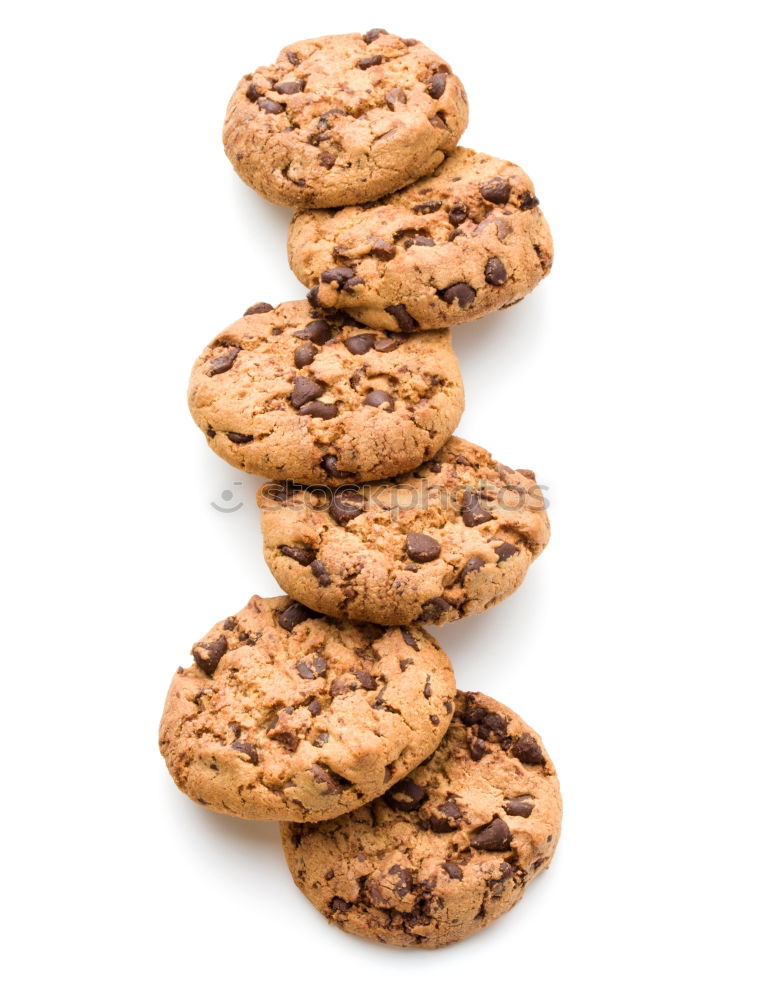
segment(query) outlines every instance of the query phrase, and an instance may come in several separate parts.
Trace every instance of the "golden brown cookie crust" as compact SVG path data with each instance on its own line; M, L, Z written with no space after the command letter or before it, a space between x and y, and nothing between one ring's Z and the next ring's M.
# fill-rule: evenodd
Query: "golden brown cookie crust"
M321 612L350 619L388 624L422 623L441 624L482 612L509 595L520 585L531 562L541 553L549 539L549 525L542 494L531 470L514 470L495 461L486 450L454 436L434 458L410 474L359 487L342 487L338 491L298 490L272 483L263 486L258 493L266 563L281 586L294 598Z
M376 801L338 819L313 825L292 823L282 825L282 843L295 884L328 919L350 933L387 944L435 948L461 940L503 915L520 899L527 884L549 865L559 837L562 807L556 772L537 734L511 710L485 695L457 693L455 717L444 740L431 758Z
M306 211L296 214L290 226L288 248L290 265L297 277L310 289L310 300L327 308L340 308L361 321L382 329L408 332L462 323L515 303L529 293L550 270L553 257L552 237L528 176L517 165L460 146L431 176L423 179L375 203L344 208L337 211Z
M386 629L324 619L286 597L267 599L254 596L241 612L219 623L193 647L194 666L176 672L168 693L160 728L160 748L177 786L194 800L218 812L255 820L316 820L340 815L379 795L428 756L440 742L452 717L455 682L450 662L436 642L421 629Z
M377 479L413 469L432 456L448 438L459 421L465 401L458 362L447 330L415 335L393 335L363 327L345 315L317 313L304 299L272 307L263 302L220 334L197 359L190 378L189 409L212 449L235 467L267 477L313 484Z
M224 148L239 177L266 198L281 205L320 207L345 205L380 197L434 170L455 147L468 121L467 99L461 83L444 61L422 43L376 30L363 34L334 35L300 41L282 50L275 63L243 77L229 103L223 132Z

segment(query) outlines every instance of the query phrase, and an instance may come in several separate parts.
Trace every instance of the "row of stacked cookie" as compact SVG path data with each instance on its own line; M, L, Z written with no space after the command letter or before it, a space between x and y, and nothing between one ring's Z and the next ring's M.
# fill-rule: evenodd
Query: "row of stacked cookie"
M225 128L225 147L241 177L271 200L304 208L291 224L289 255L293 269L310 289L306 302L256 305L215 339L198 359L191 378L190 408L213 449L237 468L274 479L259 491L267 563L289 598L254 599L193 646L194 666L179 670L171 686L161 726L161 748L177 785L200 804L243 818L282 820L284 849L296 883L325 915L353 933L392 943L433 947L463 938L510 908L555 851L561 812L557 778L538 738L515 714L487 697L456 692L451 663L420 623L442 623L484 610L516 589L550 536L542 496L531 472L503 467L481 448L451 436L463 409L462 382L447 327L517 300L537 283L551 265L551 239L528 178L514 165L455 147L468 119L464 90L447 65L421 43L375 31L310 40L285 48L275 64L244 77L231 101Z

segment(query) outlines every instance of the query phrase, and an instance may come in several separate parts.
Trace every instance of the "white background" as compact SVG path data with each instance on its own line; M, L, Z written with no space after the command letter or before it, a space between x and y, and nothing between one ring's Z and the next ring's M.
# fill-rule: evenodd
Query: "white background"
M567 2L474 4L149 3L71 2L7 6L1 37L4 447L3 806L9 997L399 996L664 997L752 996L759 845L758 720L758 254L759 202L757 40L749 4ZM555 863L511 914L469 941L436 953L391 950L354 939L328 926L292 886L273 825L239 822L204 811L176 791L157 752L156 735L165 689L195 639L252 595L278 592L261 556L254 480L237 474L209 451L185 408L184 391L191 363L206 342L256 300L282 301L303 294L285 259L287 211L267 205L236 178L222 151L220 135L225 103L238 78L298 38L379 26L420 38L455 66L471 99L466 145L519 162L533 178L556 239L555 270L524 304L456 331L468 399L460 431L510 465L534 467L548 490L554 539L516 596L486 615L437 630L464 688L481 689L511 705L541 732L558 766L565 797L565 826ZM210 506L231 488L242 510L225 516Z

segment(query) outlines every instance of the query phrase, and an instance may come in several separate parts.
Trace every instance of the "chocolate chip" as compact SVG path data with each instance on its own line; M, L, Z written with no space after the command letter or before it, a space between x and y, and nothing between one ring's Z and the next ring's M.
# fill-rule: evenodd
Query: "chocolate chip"
M327 789L329 794L338 794L344 789L349 787L351 783L334 772L328 767L318 764L314 764L310 769L316 783L327 784Z
M456 204L451 210L448 217L451 224L456 227L462 224L468 217L468 209L464 206L460 204Z
M321 706L319 701L315 697L308 703L307 707L313 717L315 717L321 713Z
M336 896L331 899L330 906L331 911L344 914L349 911L350 905L347 901L337 896Z
M294 354L294 362L296 367L300 369L311 364L317 354L317 348L313 343L308 343L297 348Z
M531 797L528 795L523 795L505 802L504 809L507 815L518 816L526 818L530 816L534 808L534 804L530 801Z
M527 210L535 207L539 205L539 201L531 191L524 191L519 198L519 206L521 210Z
M495 552L498 556L498 563L512 557L520 551L517 547L509 543L505 542L495 547Z
M492 735L496 736L499 741L506 736L508 720L503 716L494 712L487 712L482 718L479 724L479 736L485 739Z
M378 65L382 63L383 58L380 54L369 57L366 57L360 60L356 64L358 68L365 70Z
M313 285L308 291L306 295L307 302L314 308L319 307L319 285Z
M285 105L271 100L267 98L263 97L258 99L257 103L260 109L271 114L279 114L285 112Z
M364 508L361 494L354 489L342 487L334 492L328 507L328 514L339 524L344 525L364 512Z
M279 503L285 502L305 488L289 480L288 481L277 483L267 483L264 488L266 499Z
M450 611L452 606L442 597L437 597L428 601L423 605L421 619L427 622L438 622L444 614Z
M344 342L345 347L354 355L362 355L366 353L373 347L375 339L374 335L370 334L358 334L347 338Z
M406 38L402 40L406 47L412 47L419 44L418 40L413 38Z
M320 465L331 478L345 478L350 474L339 469L336 455L328 454L321 461Z
M428 675L423 690L423 696L429 701L432 693L432 690L430 682L430 675Z
M460 825L458 821L463 817L459 807L454 799L448 799L438 807L438 815L431 815L430 822L431 829L438 833L445 833L459 828Z
M462 582L469 573L474 572L482 568L485 564L484 560L477 556L471 556L466 562L460 574L460 581Z
M433 715L429 715L429 719L433 726L438 726L440 722L440 718L436 715L431 714Z
M405 643L416 651L419 651L419 647L412 633L405 627L401 627L400 630L402 637Z
M390 352L397 349L404 342L402 337L390 337L384 336L377 339L374 345L374 349L382 353Z
M300 407L298 411L299 415L325 419L332 419L336 417L338 413L338 408L336 404L330 404L319 401L312 401Z
M489 851L508 851L512 837L508 825L500 817L495 816L491 822L480 828L470 840L470 844L474 849Z
M409 812L417 810L427 797L425 789L415 783L410 777L403 779L385 793L384 798L387 804L400 811Z
M227 617L222 626L224 630L229 631L234 630L237 626L237 622L235 617Z
M394 110L398 104L406 104L407 100L405 92L400 87L395 87L386 93L385 98L387 104L391 110Z
M406 241L405 242L405 247L408 248L413 245L426 246L435 246L435 240L427 236L421 235L415 235L415 236Z
M293 389L290 401L292 406L298 410L305 404L318 398L325 390L324 384L303 376L297 376L294 378Z
M545 758L536 740L530 734L524 734L512 745L511 750L512 755L525 764L530 765L545 765Z
M333 168L337 158L336 155L326 150L322 150L318 158L320 165L327 169Z
M290 95L304 91L305 84L305 80L293 80L291 81L285 81L275 84L273 89L278 93L286 95Z
M296 669L300 677L310 680L314 679L315 675L312 670L310 665L306 660L297 661Z
M192 654L196 664L208 677L213 675L222 657L227 651L228 647L226 638L221 636L217 639L207 643L197 643L192 650Z
M365 284L364 279L359 276L355 275L344 282L343 287L344 290L349 290L357 286Z
M391 315L396 321L401 331L407 333L411 332L418 327L418 323L408 312L406 308L403 304L390 306L385 308L385 311Z
M417 214L427 215L437 211L441 208L442 202L435 200L429 200L413 206L412 210Z
M280 545L280 551L287 557L294 560L303 566L308 566L315 558L315 552L311 549L294 547L286 545Z
M485 741L479 738L475 738L469 746L469 754L472 760L478 762L489 752Z
M379 238L373 238L372 243L371 256L383 261L390 261L396 254L396 247L392 244Z
M315 576L320 587L328 586L331 582L331 578L324 564L319 560L315 559L310 565L311 572Z
M439 297L448 304L453 304L456 300L460 307L464 307L473 302L476 296L476 291L470 286L462 282L458 282L438 292Z
M389 412L393 411L395 406L394 397L382 390L372 390L364 398L363 404L369 406L386 409Z
M374 41L379 37L389 33L384 29L376 28L368 31L362 36L363 40L367 45Z
M356 668L351 672L353 672L363 689L368 690L377 690L377 682L370 673L360 668Z
M426 563L434 560L439 557L441 550L440 544L432 537L426 534L414 532L407 534L405 543L406 551L410 558L417 563Z
M288 60L292 65L297 66L300 64L301 60L297 53L289 50L285 53Z
M462 880L463 875L461 867L452 862L445 862L442 867L451 879L458 880Z
M245 444L251 442L253 439L253 435L249 435L236 432L226 432L226 436L232 443L241 444Z
M232 749L248 757L249 761L254 764L258 764L258 753L255 747L251 744L244 741L237 740L231 744L231 749Z
M324 132L329 130L333 127L330 119L335 116L342 117L346 117L346 112L339 108L332 108L321 115L318 121L317 128L319 132Z
M487 880L486 884L488 889L492 891L494 898L500 898L504 891L507 880L513 876L513 867L506 861L500 864L498 876Z
M311 618L318 617L317 613L297 602L293 602L275 616L279 625L288 632L292 632L296 626Z
M404 897L412 890L413 882L412 872L407 869L403 868L400 865L396 864L389 868L389 875L395 876L395 884L393 888L395 895L400 898Z
M293 335L301 339L305 339L317 345L322 346L330 340L333 334L332 328L327 321L321 319L310 322L303 330L295 331Z
M331 284L335 283L341 290L347 281L355 276L354 270L347 267L335 267L323 271L320 276L320 282L326 284Z
M212 359L207 369L206 374L210 377L229 371L233 366L235 360L240 351L240 347L233 347L228 351Z
M509 200L510 190L508 183L499 177L495 177L488 181L480 187L480 191L481 195L485 200L495 204L505 204Z
M327 668L327 664L323 656L316 655L309 661L305 660L301 660L296 663L296 669L300 676L304 679L312 680L322 676L326 673Z
M249 306L247 310L242 314L245 316L257 316L261 313L266 312L272 312L275 306L271 306L268 302L256 302L251 306Z
M298 747L301 741L297 733L289 729L284 728L277 731L269 732L269 738L282 744L289 752L294 752ZM284 710L287 715L292 714L294 708L290 708L290 712L288 709ZM269 729L274 728L270 725Z
M262 92L252 81L249 85L246 91L246 96L249 101L253 102L262 96Z
M489 521L493 519L493 515L482 507L478 501L478 495L467 489L463 494L461 514L464 524L469 527L476 526Z
M449 798L439 807L439 811L449 818L458 819L462 817L461 811L455 799Z
M485 279L488 284L494 286L500 286L504 284L507 279L507 273L503 262L498 257L490 257L487 262L484 273Z
M439 99L443 94L445 90L447 82L448 74L439 72L433 75L428 82L427 92L433 99Z

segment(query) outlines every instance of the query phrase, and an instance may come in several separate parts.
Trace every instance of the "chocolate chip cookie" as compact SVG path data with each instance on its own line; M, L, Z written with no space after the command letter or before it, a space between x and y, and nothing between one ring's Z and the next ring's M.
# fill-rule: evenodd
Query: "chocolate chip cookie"
M296 275L310 289L309 300L326 308L341 308L363 322L386 330L408 332L462 323L521 300L550 270L553 254L552 238L529 178L517 165L460 147L433 174L377 202L330 211L304 211L294 216L289 233L289 262Z
M243 77L229 102L223 136L226 152L240 178L270 201L283 205L321 207L347 205L379 197L433 171L456 145L468 121L467 99L462 84L445 61L417 40L400 38L379 28L364 33L328 36L298 42L282 50L275 62Z
M376 479L410 470L435 454L456 427L463 409L463 386L448 330L415 335L393 334L368 328L339 313L321 314L302 299L276 307L260 302L213 340L196 362L189 383L189 410L215 452L235 467L264 476L313 484Z
M461 940L503 915L520 899L527 884L549 865L559 837L562 809L557 775L537 735L511 710L483 694L457 694L455 717L444 739L432 757L377 800L335 820L317 824L283 823L282 839L288 864L297 886L328 919L352 934L393 945L435 948Z
M337 489L302 489L289 484L266 483L258 493L266 560L276 580L291 596L320 612L352 619L387 624L419 622L441 624L484 611L519 587L531 562L541 553L549 538L549 526L541 490L531 470L514 470L495 461L486 450L454 436L433 459L407 475L359 486L346 485Z
M160 748L177 786L194 800L216 811L250 819L311 821L338 816L378 796L427 757L440 742L452 718L455 683L450 661L435 641L420 628L388 628L327 620L286 597L267 599L254 596L243 610L219 623L192 648L194 665L177 671L168 693L160 728Z

